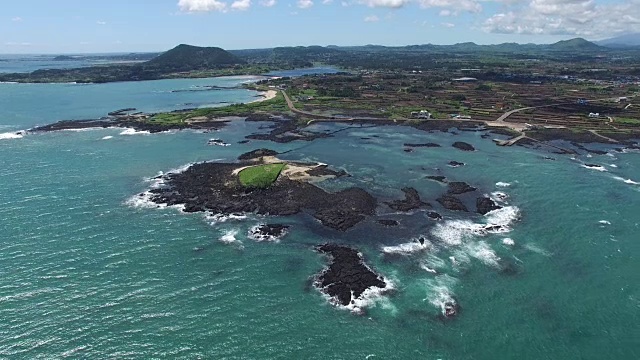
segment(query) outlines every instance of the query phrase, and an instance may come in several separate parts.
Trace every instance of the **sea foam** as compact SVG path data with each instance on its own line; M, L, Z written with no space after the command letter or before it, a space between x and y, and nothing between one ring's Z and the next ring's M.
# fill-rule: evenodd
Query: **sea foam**
M122 135L147 135L151 133L148 131L138 131L132 128L128 128L126 129L119 134Z
M24 136L25 135L21 132L9 132L5 133L0 133L0 140L17 139L23 138Z

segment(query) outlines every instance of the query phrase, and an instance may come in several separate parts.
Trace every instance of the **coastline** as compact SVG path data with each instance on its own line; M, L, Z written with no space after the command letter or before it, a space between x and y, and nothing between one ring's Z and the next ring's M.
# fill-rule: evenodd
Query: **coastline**
M260 91L258 95L262 97L260 98L250 102L251 103L257 103L273 99L277 97L277 91L273 90L269 90L265 92L264 91Z

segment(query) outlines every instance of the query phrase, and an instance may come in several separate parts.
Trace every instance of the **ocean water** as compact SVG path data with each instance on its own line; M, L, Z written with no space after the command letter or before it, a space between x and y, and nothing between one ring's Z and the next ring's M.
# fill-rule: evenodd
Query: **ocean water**
M102 60L80 57L74 59L64 60L53 60L57 55L14 55L0 54L0 73L21 73L30 72L43 69L67 69L92 66L97 65L102 65L112 63L105 60Z
M15 136L15 131L61 119L99 117L112 110L131 106L147 111L181 108L190 103L201 105L251 101L257 94L242 90L170 92L176 90L239 84L247 78L230 78L91 85L30 85L0 84L0 320L0 358L15 359L53 358L372 359L639 359L640 277L638 270L640 207L640 156L633 152L569 156L518 147L501 148L474 132L430 133L402 127L349 127L342 125L313 125L316 131L343 129L332 138L283 144L259 141L237 144L249 133L265 131L262 124L239 121L212 135L192 131L126 135L121 128ZM344 233L324 228L307 215L279 218L252 216L222 222L201 214L183 214L172 208L152 208L131 199L153 185L151 177L199 161L233 161L239 154L262 147L288 152L283 159L320 161L348 171L353 177L327 181L320 185L331 190L360 185L385 201L401 197L400 187L412 186L446 218L439 223L428 219L423 211L400 215L381 205L378 213L401 222L399 228L382 228L369 220ZM336 307L311 286L311 278L326 266L326 259L312 250L314 245L331 241L358 247L370 266L394 284L395 292L371 300L363 316ZM423 177L438 174L476 186L484 193L508 195L504 209L485 216L447 212L434 201L447 188ZM265 221L291 224L290 233L278 242L257 242L246 236L250 228ZM458 318L440 320L441 304L452 296L462 306ZM403 143L437 142L442 148L417 148L412 154L403 152ZM457 140L474 144L476 152L463 152L449 146ZM478 230L484 224L505 225L505 232L485 234ZM205 145L212 136L231 144L228 148ZM428 246L416 246L415 237L425 236ZM467 165L453 169L446 164L453 159ZM582 167L584 163L603 165L603 171ZM513 271L501 271L507 263Z

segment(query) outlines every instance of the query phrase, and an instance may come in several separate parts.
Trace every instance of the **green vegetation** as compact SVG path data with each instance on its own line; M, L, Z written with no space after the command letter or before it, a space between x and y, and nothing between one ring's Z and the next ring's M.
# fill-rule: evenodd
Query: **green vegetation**
M166 113L160 113L155 115L146 121L150 123L162 125L167 125L184 124L191 119L205 117L209 119L220 118L234 116L248 116L252 114L260 112L267 113L282 113L289 110L282 94L279 92L275 98L268 100L259 102L235 104L223 107L209 108L204 108L187 111L182 111Z
M614 122L623 124L640 126L640 119L627 118L621 117L616 117Z
M250 167L242 170L238 174L240 182L244 187L262 189L267 188L273 184L278 178L280 174L287 165L283 163L279 163L275 164L269 164Z

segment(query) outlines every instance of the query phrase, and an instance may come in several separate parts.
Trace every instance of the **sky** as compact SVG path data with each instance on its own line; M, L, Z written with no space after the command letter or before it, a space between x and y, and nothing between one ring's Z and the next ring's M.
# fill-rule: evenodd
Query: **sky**
M266 48L278 46L319 45L378 45L447 44L472 41L481 44L510 42L527 43L549 43L576 37L597 40L631 32L640 32L640 0L338 0L57 0L4 1L0 6L0 53L11 54L146 52L167 50L181 43L203 46L216 46L229 49Z

